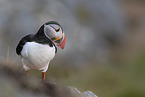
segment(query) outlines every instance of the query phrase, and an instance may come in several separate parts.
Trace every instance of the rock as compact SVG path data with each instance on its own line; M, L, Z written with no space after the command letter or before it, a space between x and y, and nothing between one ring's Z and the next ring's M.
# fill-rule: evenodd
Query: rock
M6 65L2 65L0 64L0 97L33 97L98 97L90 91L84 92L82 93L77 89L73 87L69 87L59 84L59 83L48 80L47 80L44 82L43 82L40 80L33 77L29 78L25 77L27 76L21 72L17 72L19 71L17 70Z
M92 92L90 91L85 91L81 93L79 90L74 87L69 87L71 90L73 94L79 95L79 97L99 97L97 96Z
M93 92L89 91L86 91L81 94L85 97L99 97L97 96L96 96Z

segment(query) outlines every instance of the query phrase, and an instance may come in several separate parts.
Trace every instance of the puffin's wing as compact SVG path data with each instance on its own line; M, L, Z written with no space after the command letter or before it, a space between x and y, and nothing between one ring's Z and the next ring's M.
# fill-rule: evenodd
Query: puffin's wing
M29 34L31 35L28 35L22 38L16 48L16 53L19 55L21 55L21 50L22 52L23 46L24 46L26 42L32 42L32 40L34 36L35 35Z

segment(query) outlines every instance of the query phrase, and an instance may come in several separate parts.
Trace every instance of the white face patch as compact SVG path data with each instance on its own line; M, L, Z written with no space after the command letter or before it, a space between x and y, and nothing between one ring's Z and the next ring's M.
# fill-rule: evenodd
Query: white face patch
M49 24L49 26L50 26L56 30L60 28L61 27L55 24Z
M44 32L46 36L50 38L54 38L58 37L61 38L62 36L62 30L60 26L55 24L51 24L47 25L44 25Z

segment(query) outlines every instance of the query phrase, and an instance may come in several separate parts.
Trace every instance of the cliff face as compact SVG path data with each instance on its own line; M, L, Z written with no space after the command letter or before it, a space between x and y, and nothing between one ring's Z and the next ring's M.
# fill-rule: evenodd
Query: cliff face
M64 86L58 83L51 81L47 80L44 82L43 82L40 80L33 77L34 78L27 78L24 74L17 71L13 68L7 67L6 64L4 65L1 64L0 67L0 96L3 97L98 97L95 94L90 91L86 91L82 93L80 91L73 87Z

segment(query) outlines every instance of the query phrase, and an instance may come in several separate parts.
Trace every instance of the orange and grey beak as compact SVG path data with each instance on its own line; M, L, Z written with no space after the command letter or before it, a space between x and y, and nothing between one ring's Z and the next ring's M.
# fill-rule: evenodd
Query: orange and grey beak
M54 41L57 45L58 46L63 49L64 49L66 41L64 32L63 35L61 39Z

